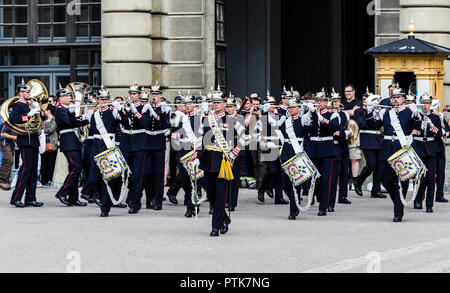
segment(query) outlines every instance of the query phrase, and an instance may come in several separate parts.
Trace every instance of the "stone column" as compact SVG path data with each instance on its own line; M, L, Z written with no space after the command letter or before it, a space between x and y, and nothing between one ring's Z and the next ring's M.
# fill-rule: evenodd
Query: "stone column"
M450 1L446 0L400 0L401 11L400 16L400 32L403 33L405 37L408 32L408 26L412 18L415 24L415 31L416 37L445 47L450 47ZM444 104L450 104L450 59L445 60L445 69L446 73L444 79Z
M128 87L136 81L141 85L148 87L152 84L152 42L151 38L152 30L152 1L132 0L123 1L117 0L102 0L102 78L104 85L109 88L113 97L120 95L123 96L128 96Z
M193 95L198 96L201 90L204 94L207 88L214 86L215 68L215 33L215 10L214 1L202 0L185 0L181 1L163 0L153 0L153 30L152 34L153 44L153 59L152 63L153 81L159 80L164 89L165 98L171 101L180 90L183 94L189 89Z

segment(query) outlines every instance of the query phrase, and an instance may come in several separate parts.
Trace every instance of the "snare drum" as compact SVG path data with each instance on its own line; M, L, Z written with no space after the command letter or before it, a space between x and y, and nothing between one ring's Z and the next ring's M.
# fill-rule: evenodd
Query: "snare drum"
M303 152L298 154L283 164L282 163L282 167L284 171L290 178L293 183L296 187L304 183L313 177L313 175L316 171L310 166L314 166L305 152Z
M393 169L394 169L396 173L399 177L401 182L407 181L411 179L424 169L424 165L412 147L405 147L397 152L388 159L388 162Z
M110 181L119 177L127 170L128 170L128 166L125 159L122 154L118 147L114 147L103 152L94 157L95 162L99 168L104 180Z

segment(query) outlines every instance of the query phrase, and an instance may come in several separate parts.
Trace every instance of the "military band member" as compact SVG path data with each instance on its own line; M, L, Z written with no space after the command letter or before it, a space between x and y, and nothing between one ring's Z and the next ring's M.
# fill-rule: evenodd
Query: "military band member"
M98 194L95 194L94 185L96 182L95 176L90 172L94 172L96 165L92 155L92 146L94 139L92 132L91 127L89 127L88 136L82 145L83 155L83 169L85 180L81 193L81 198L85 200L89 203L94 203L96 198L98 197L98 204L100 197ZM90 99L85 103L92 104L97 104L99 100L92 101L94 100ZM95 107L90 107L89 109L95 112L96 108Z
M422 178L416 199L414 205L414 209L422 209L422 203L425 198L426 200L426 213L433 213L433 206L435 190L436 166L436 155L439 151L438 140L442 138L442 127L439 126L441 122L439 116L431 112L431 107L433 99L431 95L425 93L420 98L420 102L422 109L419 113L420 121L415 121L415 128L413 131L413 137L414 141L412 145L417 154L425 165L428 170L426 176ZM426 198L425 195L425 189L426 191Z
M331 188L334 178L331 178L336 167L337 169L336 160L338 154L334 142L333 134L339 130L339 126L338 115L332 112L332 109L328 109L329 98L323 89L322 91L316 95L316 100L319 106L319 110L308 104L311 120L307 129L309 136L309 141L306 147L306 152L321 175L320 180L320 184L316 185L315 193L318 197L320 202L318 216L326 216L329 205L329 200L331 196Z
M384 139L381 148L380 155L380 159L384 165L382 183L389 194L394 204L394 215L393 222L402 222L404 214L404 206L400 198L400 188L398 183L399 179L393 168L392 169L387 160L395 153L402 149L402 144L400 143L401 135L408 137L411 135L414 127L414 121L418 111L416 105L413 104L408 107L404 105L406 95L401 88L395 88L392 92L392 109L382 109L380 112L380 118L383 122L384 132L383 131ZM394 128L395 122L391 122L390 111L395 111L395 116L397 117L403 133L397 133Z
M446 163L445 144L444 145L445 137L449 137L450 131L450 127L447 120L442 113L439 113L439 110L433 110L433 112L439 116L440 120L440 126L445 134L442 138L437 140L438 146L439 146L439 150L436 155L437 168L436 181L436 202L444 203L448 203L448 199L444 198L444 188L446 167Z
M265 201L264 196L266 192L272 189L275 189L275 194L269 192L269 197L275 197L275 204L288 204L290 203L283 198L283 183L281 179L283 175L279 155L281 131L279 125L286 117L285 115L278 114L278 110L274 107L275 99L269 95L268 95L264 101L264 106L263 113L256 125L256 135L261 148L261 159L265 165L267 170L261 182L261 186L258 190L258 199L261 203ZM291 193L287 193L288 197ZM289 186L292 190L292 185Z
M202 143L202 153L199 162L200 169L204 170L208 198L213 208L211 237L219 236L219 230L221 234L227 234L231 220L225 210L225 203L230 191L230 182L233 178L231 167L232 162L238 157L243 147L236 146L231 150L230 146L234 137L234 129L230 126L235 125L233 119L227 116L225 110L226 100L222 92L218 91L212 96L213 112L210 112L208 116L202 119L202 123L199 132L203 138ZM211 125L210 121L215 124Z
M157 210L162 210L162 206L164 191L164 181L165 171L165 167L166 141L166 133L170 127L170 109L165 102L162 101L163 97L163 94L157 81L156 84L152 86L150 92L152 99L152 105L148 104L147 108L154 110L148 113L150 120L146 128L148 150L149 150L146 160L144 185L147 194L147 198L154 198L150 203L150 208Z
M39 145L38 133L35 133L27 135L21 135L17 134L17 146L19 149L22 160L22 164L17 172L18 178L15 188L12 194L10 204L18 208L22 208L26 206L41 207L44 203L36 201L37 171L38 167ZM17 95L19 99L13 105L11 114L9 116L10 123L14 125L26 123L35 115L39 115L43 116L39 103L33 101L29 106L31 89L23 80L17 87ZM25 192L25 203L22 203L22 197Z
M277 108L277 112L282 116L286 116L288 108L289 100L292 96L292 92L287 91L285 86L284 85L283 90L280 95L280 107Z
M150 116L142 113L144 108L141 104L139 100L141 93L139 86L136 83L129 88L129 105L120 111L121 117L121 123L124 129L121 138L120 145L120 149L130 168L132 173L132 177L129 184L130 189L127 201L129 208L128 214L137 214L141 208L141 200L143 188L144 173L144 169L148 152L148 138L146 132L146 128L150 120Z
M365 156L366 164L359 175L354 182L355 191L359 196L363 196L362 186L368 177L373 173L373 185L371 193L371 198L386 198L386 196L381 193L381 182L383 167L383 165L379 158L382 140L381 133L381 129L383 125L383 121L379 120L379 116L374 114L375 104L371 101L366 101L366 105L355 110L354 115L354 119L357 123L360 130L360 148ZM367 93L367 98L372 95Z
M336 183L332 187L332 189L328 211L330 212L334 212L335 202L336 204L337 187L339 184L339 192L338 203L343 204L352 204L347 198L348 194L349 170L349 165L350 161L349 154L349 147L347 141L349 133L345 129L350 119L348 112L341 111L341 96L333 90L333 89L330 102L332 103L333 111L338 115L339 129L333 134L335 146L338 154L336 161L337 168L334 168L335 174L331 176L336 178Z
M99 92L98 107L97 112L91 117L90 128L94 137L92 148L92 157L94 157L108 149L107 145L100 131L102 129L110 139L112 144L115 145L115 137L117 129L120 125L122 107L119 102L114 101L111 106L107 105L110 101L110 93L106 88L102 87ZM101 217L108 217L110 210L113 205L109 196L107 188L97 165L95 165L94 174L95 182L94 186L97 194L101 195ZM120 196L120 187L121 183L119 178L109 183L114 197L117 201ZM119 207L127 207L122 204L119 204ZM98 115L99 120L97 121L96 115Z
M57 193L56 198L60 200L60 202L67 206L85 206L88 205L84 202L79 201L79 196L78 183L82 170L81 144L75 133L76 129L89 124L89 121L93 113L90 111L83 117L76 117L75 115L76 105L71 104L72 97L72 93L68 91L60 86L60 88L57 92L58 106L55 113L55 119L58 126L60 137L60 150L64 153L69 165L69 173L64 181L63 185Z

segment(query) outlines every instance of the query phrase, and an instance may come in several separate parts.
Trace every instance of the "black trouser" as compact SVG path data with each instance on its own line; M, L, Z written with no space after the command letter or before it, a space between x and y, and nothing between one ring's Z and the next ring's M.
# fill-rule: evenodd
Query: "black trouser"
M169 163L169 177L167 181L167 185L170 186L173 184L176 179L177 175L178 156L178 152L170 152Z
M78 184L79 180L82 170L82 164L81 151L68 151L63 153L64 154L68 162L69 173L66 178L63 185L59 191L58 191L57 195L63 197L68 196L68 201L72 204L78 200L79 193L78 188Z
M318 196L318 199L320 203L319 208L320 210L324 210L328 209L331 196L332 186L336 184L336 177L333 178L334 170L337 168L336 163L336 159L332 157L328 157L326 158L311 158L311 159L321 175L319 184L316 184L316 186L314 194Z
M157 205L161 205L163 200L164 188L165 161L165 150L157 151L153 150L148 152L147 157L145 164L144 187L146 195L147 205L153 198Z
M167 192L167 195L174 196L176 197L179 191L182 187L181 181L180 178L180 170L182 169L179 169L179 171L177 175L175 177L170 185L170 187ZM179 166L178 162L179 160L177 155L174 159L176 163L176 165L174 166L178 167ZM172 172L172 167L170 169ZM172 159L171 157L171 161L172 163Z
M357 184L362 186L368 177L373 173L373 185L372 189L371 194L374 195L381 191L381 181L383 169L383 163L379 160L379 156L380 150L362 150L366 161L366 166L362 170L360 174L357 179Z
M403 217L404 213L404 206L400 198L400 188L398 183L399 181L398 175L396 174L394 170L387 161L383 161L383 167L384 165L383 172L382 183L385 188L389 194L394 204L394 217Z
M243 158L239 156L235 159L232 169L233 176L234 178L231 182L231 206L233 207L237 207L239 191L240 183L240 178Z
M424 199L425 195L425 189L426 191L426 208L433 208L434 199L436 171L436 157L420 157L422 161L425 165L428 170L425 177L421 179L420 185L417 196L415 201L418 203L422 203Z
M187 204L187 209L190 210L194 210L195 207L192 201L192 185L190 177L186 169L185 169L180 161L178 161L178 168L179 172L177 177L184 191L185 195L185 201ZM198 180L197 183L198 185Z
M43 185L47 184L51 181L53 180L53 176L55 165L57 155L57 151L48 151L41 155L41 182Z
M9 179L11 174L11 170L14 162L14 156L15 146L14 142L5 142L5 140L1 141L0 142L0 147L3 154L3 160L2 165L0 168L0 183L8 183L9 185Z
M289 199L290 209L290 213L292 214L296 214L298 210L298 208L296 204L295 199L296 194L294 193L293 184L289 176L284 172L282 172L281 177L282 186L282 190L285 192ZM277 178L277 181L279 181L279 178Z
M25 199L25 203L30 202L36 200L37 173L38 163L39 149L36 147L20 147L20 154L22 157L22 164L17 172L18 176L17 179L16 186L12 194L11 201L21 201L23 194L26 189Z
M263 174L264 176L265 167L262 161L261 160L261 152L259 148L259 146L257 150L252 150L246 151L248 167L250 169L254 172L250 173L253 174L257 184L260 184L262 180Z
M446 158L445 151L441 151L436 154L436 171L437 169L436 176L436 199L440 199L444 198L444 192L445 176L446 162Z
M281 167L281 164L279 159L272 161L265 161L266 169L267 171L263 178L259 191L261 193L265 193L268 189L274 188L275 194L275 201L280 201L283 197L283 186L282 182L281 177L284 172ZM288 197L290 195L287 193Z
M89 176L84 184L84 185L81 192L82 195L86 195L90 197L100 196L100 193L97 193L95 185L98 181L98 177L96 171L98 168L95 161L93 159L90 163L89 174Z
M141 210L141 202L143 186L144 175L146 159L148 151L137 151L133 152L123 153L128 165L131 169L132 177L129 182L129 192L127 200L129 207L134 209Z
M330 208L334 208L336 203L337 190L338 184L339 171L341 168L342 162L341 158L338 158L333 161L331 168L331 172L330 176L331 180L330 183L329 206ZM347 187L348 186L344 187L347 188Z
M224 220L229 218L225 210L225 203L228 196L230 182L226 180L218 178L219 173L215 173L205 172L205 179L207 190L207 196L209 200L210 204L213 208L212 224L212 228L220 229L224 225Z
M99 179L96 182L96 192L101 195L101 210L102 212L109 213L110 210L113 205L108 192L106 184L103 180L99 169L97 167L96 174L95 176ZM119 199L121 194L122 178L118 178L108 182L108 184L112 192L112 194L115 200Z
M93 156L84 152L83 157L82 169L83 173L83 178L85 184L88 180L90 174L91 168L91 163L93 160Z
M339 201L341 201L347 198L348 196L349 171L350 164L349 153L345 153L341 154L341 161L339 167L340 167L338 171L339 181Z

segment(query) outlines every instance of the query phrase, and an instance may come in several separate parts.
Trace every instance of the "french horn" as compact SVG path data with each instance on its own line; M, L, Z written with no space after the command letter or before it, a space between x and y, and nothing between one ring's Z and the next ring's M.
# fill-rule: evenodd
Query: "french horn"
M2 104L0 110L0 117L4 123L9 129L18 135L27 135L36 133L41 130L44 122L39 113L31 117L28 122L22 124L18 124L14 125L9 121L9 111L13 106L20 98L16 96L9 99ZM28 106L33 102L37 102L40 106L41 110L44 111L47 109L49 101L49 96L48 91L44 84L40 81L36 79L31 79L27 84L30 89L30 97L28 101Z
M92 91L92 86L85 83L78 82L74 82L70 83L66 86L66 90L72 93L73 101L72 101L77 107L75 111L75 116L80 116L87 113L87 107L82 107L87 104L86 98ZM88 137L89 133L89 128L87 125L76 129L75 134L77 138L81 143L85 141ZM94 107L97 105L93 105Z

